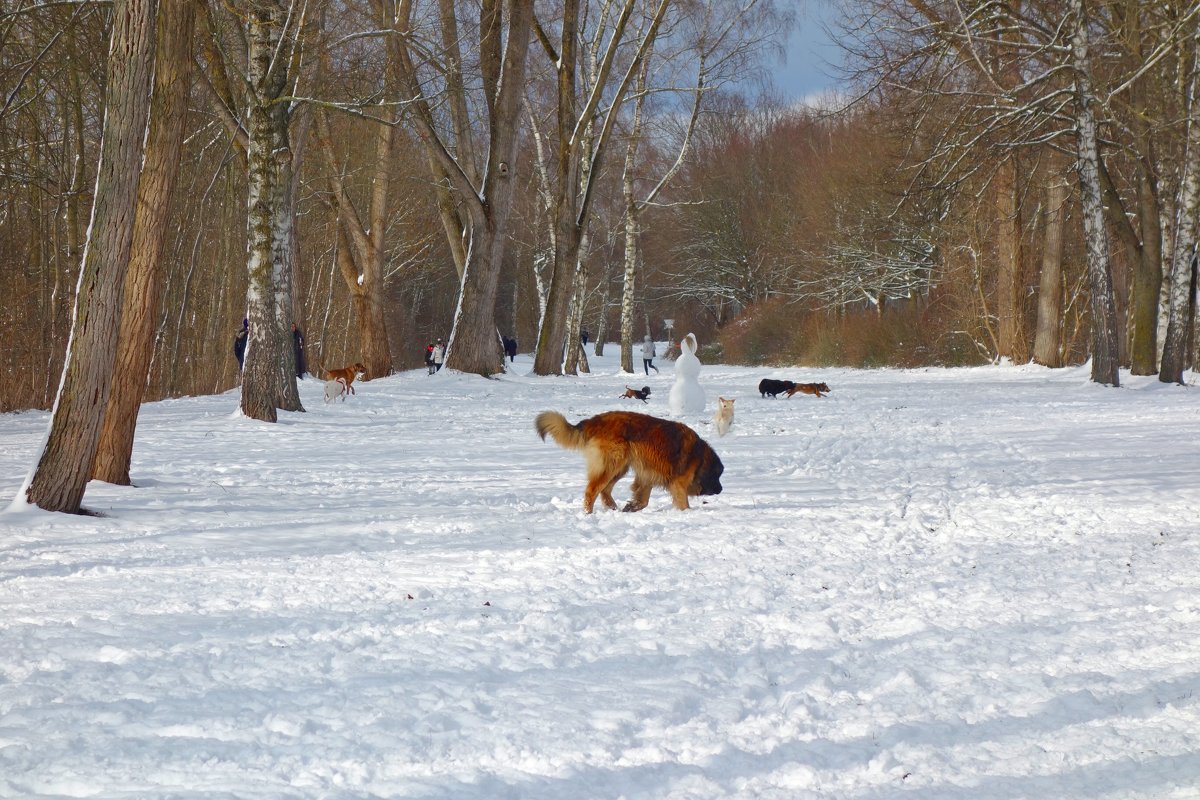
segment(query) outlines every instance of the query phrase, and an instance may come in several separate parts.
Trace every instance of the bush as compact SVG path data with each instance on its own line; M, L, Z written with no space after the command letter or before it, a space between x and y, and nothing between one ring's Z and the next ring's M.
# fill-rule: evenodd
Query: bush
M724 363L753 365L780 364L826 367L844 366L862 368L976 365L986 361L969 336L946 329L929 307L915 302L893 305L880 314L873 309L836 313L806 309L799 305L773 300L752 306L719 333Z

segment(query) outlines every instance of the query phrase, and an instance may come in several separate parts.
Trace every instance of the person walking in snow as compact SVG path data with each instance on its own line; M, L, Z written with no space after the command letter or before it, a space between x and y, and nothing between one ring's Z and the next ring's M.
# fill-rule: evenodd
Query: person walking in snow
M645 371L647 376L652 367L657 374L660 370L652 363L655 356L655 347L651 337L648 333L644 338L641 346L642 358Z

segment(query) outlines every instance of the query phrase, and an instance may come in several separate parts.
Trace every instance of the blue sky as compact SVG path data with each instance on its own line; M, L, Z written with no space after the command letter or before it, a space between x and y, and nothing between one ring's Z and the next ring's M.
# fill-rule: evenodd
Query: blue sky
M796 25L786 43L785 61L771 66L775 85L787 99L798 100L817 95L837 85L836 71L831 67L830 62L838 63L842 52L823 30L822 23L833 19L835 11L831 0L794 0L797 20Z

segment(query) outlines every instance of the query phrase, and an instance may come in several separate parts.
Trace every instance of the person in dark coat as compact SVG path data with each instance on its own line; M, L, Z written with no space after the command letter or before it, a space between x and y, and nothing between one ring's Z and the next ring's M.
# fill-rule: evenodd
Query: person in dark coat
M298 327L296 323L292 323L292 333L295 357L296 373L298 379L303 379L307 371L304 343L304 338L302 332Z
M244 319L242 327L236 332L233 344L233 352L239 364L239 371L243 370L245 353L248 336L248 319Z
M581 341L582 345L586 347L588 343L590 337L590 333L584 328L581 332Z
M424 362L431 375L433 371L432 367L433 363L432 357L434 348L434 344L430 341L426 347L424 353Z
M515 356L517 353L517 342L515 338L504 337L503 343L504 345L504 350L511 362L515 361Z

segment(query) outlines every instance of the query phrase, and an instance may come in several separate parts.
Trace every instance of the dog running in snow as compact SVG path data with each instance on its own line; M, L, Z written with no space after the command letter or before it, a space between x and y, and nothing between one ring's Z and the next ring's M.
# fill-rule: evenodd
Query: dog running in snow
M765 378L760 381L758 386L758 390L764 399L769 395L773 398L780 394L794 389L796 385L793 381Z
M344 383L346 392L352 395L356 393L352 385L355 379L366 375L366 370L365 366L357 362L352 365L344 367L324 370L326 379L331 380L339 380Z
M649 386L645 386L639 390L626 386L624 393L619 397L626 398L633 398L642 400L644 403L648 403L647 397L651 394L651 390Z
M610 411L570 424L560 412L544 411L535 418L535 429L543 441L548 433L561 448L583 450L587 467L587 482L583 502L584 512L592 513L597 495L610 510L617 507L612 495L613 487L631 468L634 472L631 500L622 509L628 513L646 508L652 487L666 487L671 494L675 508L689 509L688 496L716 495L722 491L720 480L724 465L713 449L689 427L680 423L634 412Z
M826 383L805 383L795 384L791 389L787 390L787 396L790 397L797 393L808 394L818 397L822 397L830 392L830 389Z

